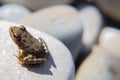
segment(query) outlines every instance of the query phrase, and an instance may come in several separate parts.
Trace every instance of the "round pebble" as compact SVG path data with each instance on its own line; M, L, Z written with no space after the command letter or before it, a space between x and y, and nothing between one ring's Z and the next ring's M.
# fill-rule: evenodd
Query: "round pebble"
M120 80L120 67L119 63L120 65L120 60L115 58L111 55L108 53L110 52L108 52L99 46L94 46L91 53L87 58L82 64L77 71L76 77L75 80Z
M36 67L24 67L20 64L18 62L14 55L17 53L17 46L14 44L9 35L8 30L9 27L14 25L15 26L19 26L22 24L18 24L4 21L0 21L0 35L1 33L0 40L0 52L1 50L0 57L0 80L73 80L74 78L74 69L75 71L73 60L70 51L58 40L53 37L52 37L47 34L43 32L39 31L36 30L26 26L27 31L29 31L33 36L37 38L40 37L45 41L47 45L50 52L50 54L47 59L47 62L43 65Z
M82 23L83 27L83 33L82 42L85 47L88 52L91 48L96 42L100 31L103 24L103 21L102 16L98 9L96 7L89 5L87 6L86 6L79 10L80 22Z
M29 10L25 7L21 5L17 4L6 4L1 7L0 8L0 19L10 21L17 22L24 17L30 14L31 13L30 10Z
M120 8L119 10L120 6L120 0L92 0L95 4L96 2L96 6L97 4L103 12L108 16L114 19L115 20L119 21L120 23Z
M104 27L100 35L99 42L100 46L102 47L111 53L112 55L120 58L120 45L119 47L120 43L120 30L113 28L109 27L105 27L105 29Z

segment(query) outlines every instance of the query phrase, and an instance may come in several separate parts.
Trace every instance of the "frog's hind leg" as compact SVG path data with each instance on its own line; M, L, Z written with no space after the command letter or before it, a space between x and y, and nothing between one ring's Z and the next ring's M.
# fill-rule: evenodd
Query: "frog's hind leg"
M47 57L49 53L49 52L46 42L41 38L39 36L38 40L43 46L44 50L46 54Z
M24 64L32 65L35 64L44 64L46 62L46 58L37 58L32 55L28 55L28 56L24 58Z

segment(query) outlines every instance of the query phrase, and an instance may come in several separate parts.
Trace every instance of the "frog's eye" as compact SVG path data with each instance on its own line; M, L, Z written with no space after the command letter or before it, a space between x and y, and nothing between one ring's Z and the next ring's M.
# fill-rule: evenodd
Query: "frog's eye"
M18 36L14 34L13 36L16 38L18 38Z
M21 30L26 31L26 29L22 24L20 27Z
M20 41L21 40L21 36L15 35L13 35L15 39L16 39Z

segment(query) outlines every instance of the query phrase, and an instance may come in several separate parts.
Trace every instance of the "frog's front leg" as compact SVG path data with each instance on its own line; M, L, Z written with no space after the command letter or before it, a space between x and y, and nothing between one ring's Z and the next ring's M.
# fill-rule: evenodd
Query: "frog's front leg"
M45 52L45 55L48 56L49 52L47 45L44 40L40 37L39 36L38 40L40 43L40 45L41 43L43 47Z
M18 52L16 55L14 55L17 59L21 61L21 60L25 55L23 50L19 48L18 49L17 53Z

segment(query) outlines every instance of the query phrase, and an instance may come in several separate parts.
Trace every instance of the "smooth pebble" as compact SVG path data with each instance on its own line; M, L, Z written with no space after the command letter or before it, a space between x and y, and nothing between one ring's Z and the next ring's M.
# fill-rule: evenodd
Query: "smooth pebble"
M99 7L104 13L105 14L115 20L120 22L120 0L90 0L93 1L96 5L100 6Z
M83 28L82 42L84 46L86 49L86 51L89 51L92 47L97 41L98 36L100 31L103 24L103 21L102 16L99 10L95 7L91 5L87 5L86 7L86 5L81 9L79 10L80 22L81 24L82 22Z
M108 52L104 49L99 46L94 46L91 53L87 58L82 64L77 71L76 77L75 80L120 80L120 59L117 59L113 56L108 53L110 52Z
M9 35L8 30L9 27L14 25L15 26L19 26L22 24L18 24L4 21L0 21L0 34L3 34L0 37L0 45L3 45L1 46L0 47L0 52L1 50L0 57L0 80L39 80L37 79L42 80L73 80L74 78L74 69L75 71L73 60L70 51L58 40L53 37L52 37L45 33L31 28L27 26L26 25L26 29L35 37L37 38L41 36L46 43L50 52L50 54L47 59L47 62L43 65L36 67L24 67L18 63L18 62L14 55L17 53L17 46L14 44Z
M118 29L116 29L108 26L104 28L103 29L100 35L99 41L99 45L112 54L112 55L120 58L120 30Z
M17 4L6 4L0 7L0 19L10 21L17 22L23 18L24 17L30 14L31 13L30 10L29 10L25 7L21 5Z

